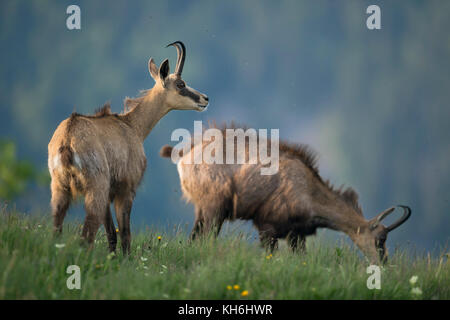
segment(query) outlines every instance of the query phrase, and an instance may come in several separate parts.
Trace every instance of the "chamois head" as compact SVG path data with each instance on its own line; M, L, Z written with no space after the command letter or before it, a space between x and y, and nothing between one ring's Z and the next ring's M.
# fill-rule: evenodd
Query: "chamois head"
M181 41L177 41L166 46L174 46L177 50L177 61L174 73L170 74L169 71L169 63L168 58L164 60L159 68L155 65L153 58L150 58L148 65L150 74L156 83L153 89L160 90L164 95L166 103L169 109L184 110L191 110L204 111L208 104L208 97L194 89L187 86L185 81L181 77L186 55L186 50L184 45Z
M411 210L408 206L398 205L399 206L391 207L382 212L372 219L368 221L366 226L359 229L354 237L354 241L365 255L373 262L379 261L383 263L387 261L387 254L386 245L385 245L388 233L395 229L405 222L411 216ZM403 209L403 213L402 217L388 227L381 224L381 221L394 211L397 207Z

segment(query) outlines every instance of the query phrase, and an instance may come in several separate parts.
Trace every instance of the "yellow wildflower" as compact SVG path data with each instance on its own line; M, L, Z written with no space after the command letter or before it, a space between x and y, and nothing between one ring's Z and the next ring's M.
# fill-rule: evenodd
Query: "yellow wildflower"
M236 284L233 286L234 290L239 290L240 288L241 287L237 284Z
M249 294L248 290L244 290L243 292L242 290L241 296L245 297L249 295Z
M226 289L227 287L227 290L232 290L232 286L231 285L227 285Z

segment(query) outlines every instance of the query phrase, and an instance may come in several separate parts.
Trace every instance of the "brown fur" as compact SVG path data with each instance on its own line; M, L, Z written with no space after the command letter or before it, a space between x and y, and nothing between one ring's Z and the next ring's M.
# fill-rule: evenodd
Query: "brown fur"
M61 156L61 161L62 165L66 167L70 167L73 163L73 154L72 149L68 146L67 146L64 145L59 148L59 152Z
M163 157L167 158L171 157L171 153L173 148L171 146L167 145L166 145L162 147L160 151L160 156Z
M293 249L304 248L306 236L315 234L317 228L328 228L345 232L373 262L385 254L384 242L376 239L385 239L387 232L381 224L373 230L369 229L372 222L365 220L358 202L358 194L352 189L334 189L330 183L323 180L319 174L316 154L307 146L284 142L280 142L279 157L279 171L276 175L266 176L260 174L261 164L252 165L188 164L184 162L191 156L192 151L183 156L178 164L181 186L184 197L195 206L195 221L191 237L193 238L212 230L217 234L225 220L252 220L259 232L261 241L271 249L275 247L279 238L286 238ZM170 157L173 148L165 145L161 151L162 157ZM209 143L204 141L203 148ZM222 129L225 134L226 125ZM234 124L228 127L235 128Z
M290 155L297 158L301 160L315 176L317 180L325 185L340 198L355 209L355 211L362 214L362 210L358 202L359 197L355 190L351 188L342 189L342 187L339 189L335 189L333 186L328 180L324 181L320 175L319 170L317 164L318 155L308 145L302 144L296 144L284 141L280 142L280 152L286 155Z
M94 117L103 117L111 115L113 115L113 113L111 111L111 107L109 102L108 102L101 108L100 108L95 112Z
M167 58L158 70L152 59L149 60L149 70L156 83L153 88L144 92L142 96L133 99L127 98L124 103L130 107L122 114L111 113L110 103L106 104L93 115L83 115L74 113L57 127L48 146L48 165L52 180L51 185L52 198L51 202L55 233L60 233L65 215L72 200L79 195L84 196L86 215L82 236L92 245L97 231L101 224L105 225L110 250L115 251L117 240L116 233L110 210L110 203L113 201L124 253L130 253L130 217L133 201L147 164L143 146L143 142L157 122L171 110L202 110L207 104L207 97L190 88L198 97L197 101L180 95L174 83L181 80L180 75L170 74Z
M106 102L101 108L96 109L93 115L86 115L75 112L74 111L71 115L71 119L73 120L77 117L94 118L100 118L108 116L116 116L119 114L111 112L111 107L110 102Z

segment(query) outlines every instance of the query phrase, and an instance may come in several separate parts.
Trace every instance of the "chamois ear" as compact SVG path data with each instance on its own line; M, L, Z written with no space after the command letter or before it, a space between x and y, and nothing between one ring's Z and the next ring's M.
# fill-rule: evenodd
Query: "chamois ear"
M160 79L163 83L164 85L165 80L169 74L169 60L167 59L165 59L162 63L159 69L158 74L159 72L159 77Z
M152 78L156 81L157 81L158 77L158 68L155 63L153 59L154 58L150 58L148 64L148 66L149 72Z

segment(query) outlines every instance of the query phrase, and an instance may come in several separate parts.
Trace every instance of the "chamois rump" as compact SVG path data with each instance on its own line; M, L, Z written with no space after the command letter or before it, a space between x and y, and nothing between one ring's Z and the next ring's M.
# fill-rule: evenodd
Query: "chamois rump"
M51 177L51 205L55 233L61 233L64 218L71 202L78 195L84 196L86 216L81 236L91 245L101 224L105 226L110 251L115 251L117 242L116 233L110 210L110 203L114 203L121 240L123 253L129 253L131 237L130 232L130 215L135 194L147 165L143 145L145 139L159 120L171 110L205 110L208 104L207 96L187 86L181 77L186 55L185 45L178 41L168 45L177 48L177 63L173 74L169 74L169 62L166 58L158 68L151 57L148 63L149 72L155 83L154 87L146 91L138 98L125 98L125 111L121 114L112 113L108 104L96 114L91 116L74 113L58 126L48 146L48 165Z
M387 227L380 223L385 217L393 212L396 207L389 208L370 220L365 219L358 201L358 195L352 188L342 189L335 189L328 181L324 181L319 174L316 154L306 145L299 145L280 141L279 148L279 171L273 175L260 175L262 165L259 159L253 164L249 164L249 150L247 142L245 148L246 164L216 164L204 158L212 155L203 152L203 161L200 165L193 162L194 146L192 144L186 153L167 145L161 148L160 155L163 157L180 156L177 165L183 196L195 206L195 221L191 235L192 239L209 232L219 233L224 220L251 220L259 232L261 243L272 251L277 244L278 238L286 238L293 250L305 250L305 236L314 235L317 228L328 228L346 233L371 262L385 261L387 257L385 242L389 233L407 220L411 213L410 208L402 205L396 206L403 209L403 216L393 224ZM226 126L222 131L224 147L226 140ZM203 141L202 150L211 142ZM222 150L226 159L226 147Z

